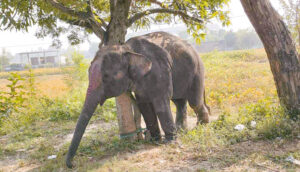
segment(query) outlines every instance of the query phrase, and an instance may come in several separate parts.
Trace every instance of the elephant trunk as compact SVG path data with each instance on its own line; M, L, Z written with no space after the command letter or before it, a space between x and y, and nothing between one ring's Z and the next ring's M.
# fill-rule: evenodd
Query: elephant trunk
M94 94L87 94L84 106L82 111L77 122L76 128L73 136L72 141L67 154L66 160L66 164L68 168L72 168L72 162L71 162L73 158L74 157L81 140L81 139L90 120L99 102L96 96L91 96Z

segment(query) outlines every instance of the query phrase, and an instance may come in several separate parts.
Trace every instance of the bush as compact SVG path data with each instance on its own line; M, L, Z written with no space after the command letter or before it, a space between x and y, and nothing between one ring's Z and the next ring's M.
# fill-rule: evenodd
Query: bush
M11 116L14 112L18 112L20 109L20 108L24 107L25 95L26 93L24 89L24 85L18 84L25 79L16 73L10 73L10 78L9 76L8 80L10 83L6 86L10 89L9 90L8 92L0 92L0 124L8 118L12 117Z
M300 131L300 121L295 121L290 119L285 110L276 103L273 102L269 97L268 99L261 100L257 103L253 103L245 106L240 109L238 113L234 114L230 114L226 112L219 116L218 120L212 122L206 125L200 125L183 135L182 134L182 139L185 143L189 144L198 149L204 150L208 147L214 147L231 144L252 139L274 139L279 137L282 138L295 138L299 135ZM242 131L235 130L234 127L239 124L246 126ZM256 127L251 126L251 121L256 121Z

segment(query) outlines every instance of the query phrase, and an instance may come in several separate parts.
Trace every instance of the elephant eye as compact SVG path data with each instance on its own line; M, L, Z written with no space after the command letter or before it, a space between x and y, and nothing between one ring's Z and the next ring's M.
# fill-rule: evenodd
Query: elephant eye
M108 78L109 75L106 73L105 72L103 77L105 78Z
M110 82L112 79L110 74L108 73L104 73L103 78L104 81L106 82Z

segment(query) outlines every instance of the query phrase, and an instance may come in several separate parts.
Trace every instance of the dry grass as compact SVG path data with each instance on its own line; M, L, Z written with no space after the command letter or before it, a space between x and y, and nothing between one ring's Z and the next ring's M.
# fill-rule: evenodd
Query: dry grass
M35 77L35 86L37 90L38 96L44 97L42 96L45 96L51 98L61 97L62 96L66 94L70 89L64 80L66 76L61 74L62 75L42 75ZM7 91L10 89L5 85L9 84L8 80L4 79L0 79L0 90L3 91ZM22 84L22 80L20 83Z
M48 76L42 76L38 77L36 81L37 85L36 86L42 96L46 96L50 98L61 97L68 93L68 92L70 89L67 85L64 80L66 76L62 75L50 75Z
M34 76L35 75L37 76L42 75L47 75L60 74L65 72L60 68L39 68L37 69L33 69ZM0 72L0 78L7 78L9 76L9 72ZM28 70L23 70L25 71L20 71L16 72L18 73L22 76L27 76L29 74Z

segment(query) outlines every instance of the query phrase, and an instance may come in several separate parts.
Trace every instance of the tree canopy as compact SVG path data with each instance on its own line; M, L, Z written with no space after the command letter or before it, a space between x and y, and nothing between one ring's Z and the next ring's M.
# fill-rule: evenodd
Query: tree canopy
M23 30L28 31L29 27L34 25L38 25L38 29L36 33L36 37L44 37L49 35L53 37L56 44L60 43L58 37L63 33L68 34L68 38L72 44L77 44L86 38L87 34L93 33L102 40L105 39L105 34L108 30L113 20L118 18L116 13L121 13L126 17L123 22L125 28L140 28L149 27L152 22L156 24L176 22L180 21L184 22L188 29L187 31L195 38L197 42L200 42L200 38L204 36L203 31L206 23L215 17L225 25L229 25L228 11L224 10L224 6L230 1L228 0L140 0L133 1L129 0L43 0L0 0L1 9L0 14L0 30ZM123 11L119 10L123 7Z

